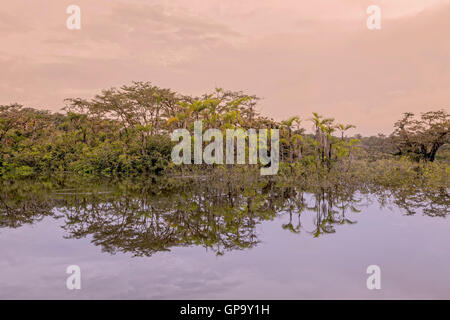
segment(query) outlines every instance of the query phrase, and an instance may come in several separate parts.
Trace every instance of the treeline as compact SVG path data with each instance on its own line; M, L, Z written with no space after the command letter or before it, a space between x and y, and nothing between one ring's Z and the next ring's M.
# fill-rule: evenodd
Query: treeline
M194 121L203 120L203 130L210 128L225 129L276 128L280 130L280 159L284 164L330 169L336 162L351 161L360 158L370 159L384 157L405 156L417 161L434 161L440 149L444 150L443 159L448 160L449 127L449 114L443 110L424 113L418 120L410 113L396 123L392 135L366 138L359 136L348 137L348 130L353 129L354 125L338 123L333 119L314 113L311 119L301 119L296 116L284 121L276 121L260 114L257 110L258 97L216 88L212 93L196 97L180 94L168 89L160 88L147 82L135 82L130 85L104 90L92 99L67 99L63 114L29 108L14 104L0 106L0 176L5 178L62 174L69 172L85 175L101 175L112 176L154 174L173 167L170 160L171 151L174 144L170 139L170 133L177 128L193 129ZM313 124L314 132L307 135L304 127L309 122Z

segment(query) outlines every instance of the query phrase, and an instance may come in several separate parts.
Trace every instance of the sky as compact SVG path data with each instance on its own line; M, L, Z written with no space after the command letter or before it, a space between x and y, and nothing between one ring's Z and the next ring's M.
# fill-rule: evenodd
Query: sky
M129 84L133 81L145 81L186 94L199 95L218 87L240 91L261 97L259 108L262 114L281 120L299 114L306 128L313 126L309 120L313 111L334 118L340 123L357 125L355 131L364 135L392 132L393 124L405 112L417 113L440 109L450 110L450 0L282 0L50 0L16 0L0 4L0 104L20 103L26 106L57 111L64 107L64 99L72 97L91 98L103 89ZM81 10L81 30L69 30L66 26L68 5L78 5ZM369 16L366 11L371 4L381 8L381 30L369 30L365 24Z

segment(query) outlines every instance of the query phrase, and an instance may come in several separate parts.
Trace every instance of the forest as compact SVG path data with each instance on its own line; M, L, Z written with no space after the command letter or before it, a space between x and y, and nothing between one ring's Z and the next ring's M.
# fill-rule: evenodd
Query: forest
M444 109L431 110L421 114L405 113L401 119L393 122L392 134L366 137L356 134L355 126L314 112L308 120L295 116L282 121L276 121L261 114L258 110L258 97L217 88L213 92L197 97L181 94L169 89L159 87L147 82L134 82L129 85L104 90L92 99L68 98L62 111L57 113L30 108L18 104L0 105L0 180L31 178L45 179L73 175L84 177L129 178L159 175L174 176L186 176L202 174L213 174L217 170L235 170L228 165L209 164L193 165L176 165L171 162L171 152L175 142L171 141L170 135L175 129L184 128L192 131L195 121L202 120L203 129L216 128L221 130L258 128L279 129L280 141L280 175L288 177L307 177L318 181L341 180L358 178L381 182L398 178L404 183L412 179L430 184L431 179L447 190L450 158L450 114ZM260 167L261 163L237 165L251 171Z

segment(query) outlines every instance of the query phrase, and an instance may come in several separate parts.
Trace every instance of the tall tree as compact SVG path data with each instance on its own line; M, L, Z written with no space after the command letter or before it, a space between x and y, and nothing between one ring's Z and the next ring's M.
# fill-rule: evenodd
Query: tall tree
M450 142L450 114L443 110L422 113L419 119L415 118L413 113L405 113L402 119L395 123L395 130L391 136L393 142L397 149L397 155L408 155L417 160L434 161L436 154L440 147Z

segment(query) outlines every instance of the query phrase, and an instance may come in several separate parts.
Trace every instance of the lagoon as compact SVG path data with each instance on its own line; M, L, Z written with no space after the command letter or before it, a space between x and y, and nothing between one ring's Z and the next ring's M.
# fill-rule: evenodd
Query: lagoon
M150 185L116 184L50 189L32 185L3 189L0 198L0 298L79 299L450 299L450 229L448 197L430 204L422 197L423 208L407 199L389 194L351 190L304 192L296 186L274 186L264 181L238 187L215 181L176 179L176 183L154 183ZM69 290L65 287L68 265L80 265L82 290ZM381 290L370 290L366 287L367 269L372 264L381 268Z

